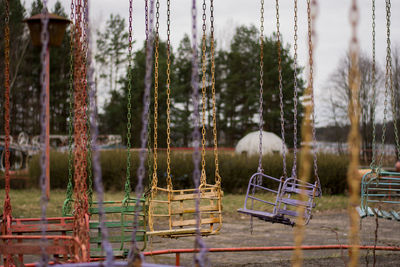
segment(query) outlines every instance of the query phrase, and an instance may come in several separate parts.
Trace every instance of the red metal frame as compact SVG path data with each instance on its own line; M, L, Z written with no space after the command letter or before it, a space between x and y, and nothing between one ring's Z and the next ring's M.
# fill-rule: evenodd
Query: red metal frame
M269 247L244 247L222 248L209 248L207 252L220 252L240 252L263 251L286 251L295 250L297 246L271 246ZM176 261L175 265L180 267L180 253L194 253L200 251L197 249L168 249L166 250L160 250L156 251L144 252L144 256L149 256L171 254L176 254ZM352 247L351 245L310 245L306 246L301 246L301 250L327 250L344 249L348 249ZM359 249L364 250L374 250L396 251L400 251L400 247L386 246L359 246Z
M73 217L55 217L47 218L46 233L61 233L51 235L41 236L42 227L40 218L25 218L17 219L7 216L2 227L2 234L0 237L0 251L2 255L18 255L19 262L23 262L24 255L33 254L42 254L42 246L46 247L47 253L55 255L63 255L64 262L69 260L78 261L88 261L88 252L89 248L75 237L71 236L67 236L67 232L72 232L74 227ZM5 266L9 266L13 263L8 261L9 257L4 257L5 262ZM44 239L46 240L46 244L40 244L40 239Z
M289 251L297 248L294 246L272 246L268 247L244 247L222 248L209 248L208 252L216 253L231 252L240 252L263 251ZM180 253L194 253L200 251L197 249L167 249L165 250L159 250L155 251L143 252L144 256L162 255L169 254L176 254L176 266L180 266ZM348 249L352 247L351 245L309 245L305 246L301 246L301 250L327 250L344 249ZM396 251L400 251L400 247L386 246L359 246L359 249L364 250L373 250ZM29 263L24 265L27 267L34 267L38 263ZM91 259L91 261L101 261L105 258L97 258L95 259ZM54 264L52 261L48 264Z

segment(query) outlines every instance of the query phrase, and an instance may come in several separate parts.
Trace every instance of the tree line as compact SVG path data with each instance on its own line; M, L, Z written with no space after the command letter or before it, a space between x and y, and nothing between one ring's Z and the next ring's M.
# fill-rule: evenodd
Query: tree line
M36 135L40 133L39 114L40 116L40 75L41 69L40 54L41 48L33 46L30 38L28 29L23 20L30 16L40 13L42 9L42 1L38 0L33 2L28 13L20 0L10 1L10 94L10 116L11 134L14 136L21 132L24 132L30 135ZM68 95L69 79L69 28L65 34L62 46L50 49L50 83L51 87L50 92L50 110L51 134L63 134L67 133L67 119L69 111ZM0 74L1 89L0 92L1 103L0 116L0 133L4 133L4 72L2 66ZM0 23L0 64L4 67L4 23ZM51 12L61 16L68 17L61 4L58 0L50 11ZM1 21L4 21L5 15L5 5L0 4L0 13Z
M260 52L259 41L259 33L255 26L247 26L243 25L236 28L229 49L225 50L217 47L215 55L216 102L217 127L220 145L232 147L242 137L248 133L258 129L259 85L259 56ZM111 15L104 32L97 33L103 38L98 39L97 44L99 51L95 59L103 65L99 83L108 89L111 95L106 101L103 112L100 116L101 130L105 133L126 135L128 81L126 68L121 74L122 65L126 64L122 51L127 49L126 35L124 19L118 16ZM179 43L177 49L172 49L171 56L171 132L172 146L190 146L192 127L191 115L192 111L191 88L191 62L192 58L191 43L189 36L185 35ZM278 58L277 36L273 35L265 38L264 43L264 96L264 130L273 132L280 136L281 130L279 100ZM134 54L132 68L133 77L132 82L132 133L134 146L139 146L140 142L141 116L145 69L145 42ZM284 44L282 50L282 84L284 100L285 134L288 147L292 146L293 138L293 111L294 79L293 59L290 53L290 48L289 44ZM158 142L161 147L166 147L166 87L167 49L166 42L160 38L159 51L158 125ZM207 74L206 89L207 93L206 102L206 136L208 143L212 144L212 127L211 60L209 41L206 48ZM298 67L298 92L300 97L304 89L304 81L301 77L303 68ZM151 103L151 115L154 111L154 92L152 92ZM302 108L299 104L298 122L302 120ZM198 79L202 79L200 70ZM154 123L151 116L150 125Z
M215 62L217 127L220 145L232 147L244 135L258 129L259 81L259 33L255 26L242 25L236 28L228 49L224 50L216 42ZM11 83L11 134L16 135L22 131L31 136L39 134L40 94L40 48L32 46L27 27L21 21L27 17L41 12L42 6L41 1L37 0L32 3L29 15L21 1L10 1ZM98 95L106 91L105 103L99 116L102 134L119 134L126 137L128 76L127 61L127 28L125 19L117 15L111 15L107 21L105 29L97 31L97 39L95 51ZM186 34L179 43L178 47L171 48L171 132L172 146L190 146L192 129L191 72L191 41ZM69 73L70 63L69 30L68 28L61 47L51 48L50 77L50 94L51 134L67 134L69 106L68 95L70 78ZM280 125L277 35L266 36L264 42L264 130L273 132L280 135ZM142 101L145 71L145 43L134 43L135 50L132 61L132 142L134 147L140 145L139 136L141 124ZM293 138L293 90L294 78L293 62L289 44L283 42L282 53L282 66L285 126L287 145L291 146ZM159 50L159 103L158 138L160 147L166 146L166 42L161 38ZM206 105L207 141L212 144L212 112L210 72L211 64L210 46L208 41L207 50L207 98ZM301 77L303 68L298 67L298 94L302 95L305 83ZM51 12L68 17L61 4L57 1ZM4 24L0 24L0 39L4 39ZM154 92L152 92L151 114L153 114ZM299 104L298 120L301 121L302 110ZM0 8L0 16L5 17L3 4ZM4 73L0 72L0 80L4 85ZM4 42L0 43L0 51L4 51ZM4 62L4 53L0 53L0 61ZM0 91L0 97L4 100L4 90ZM4 112L2 107L0 114L4 119ZM1 133L4 126L1 119Z

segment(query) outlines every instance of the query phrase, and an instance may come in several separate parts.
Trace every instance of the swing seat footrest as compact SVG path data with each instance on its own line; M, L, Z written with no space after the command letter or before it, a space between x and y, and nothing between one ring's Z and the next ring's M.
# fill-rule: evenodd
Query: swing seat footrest
M367 216L367 214L364 210L359 207L356 207L356 209L361 219L362 218L363 218Z
M293 223L290 219L286 218L282 215L277 215L272 213L261 211L250 210L248 209L242 208L237 210L238 212L246 214L257 218L261 220L273 223L279 223L287 225L294 226L294 221Z

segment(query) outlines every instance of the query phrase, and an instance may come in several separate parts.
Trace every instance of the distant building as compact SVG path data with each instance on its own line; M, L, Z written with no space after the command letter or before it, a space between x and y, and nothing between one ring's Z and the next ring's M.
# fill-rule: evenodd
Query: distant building
M241 139L240 139L235 148L235 152L241 154L253 155L259 153L259 130L254 132L250 133L245 136ZM282 139L274 133L263 131L262 138L262 153L265 154L271 153L269 154L277 153L282 154L283 150L282 143ZM284 145L285 151L288 148Z

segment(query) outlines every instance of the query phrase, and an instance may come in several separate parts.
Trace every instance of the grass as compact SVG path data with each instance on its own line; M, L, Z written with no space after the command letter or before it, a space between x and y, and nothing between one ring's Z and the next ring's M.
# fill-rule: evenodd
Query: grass
M13 216L18 218L29 217L40 217L40 191L36 189L24 190L12 190L10 195L13 213ZM347 208L348 198L343 195L325 195L315 201L317 204L315 210L320 212L325 211L343 210ZM65 199L65 190L51 190L50 201L47 208L47 217L61 216L62 206ZM232 194L226 194L223 198L223 206L224 214L229 216L237 213L236 209L243 207L244 195ZM105 193L105 200L122 200L124 192L113 191ZM0 195L3 200L5 191L0 189ZM264 199L271 199L274 197L266 195ZM2 214L3 205L0 205L0 211Z

